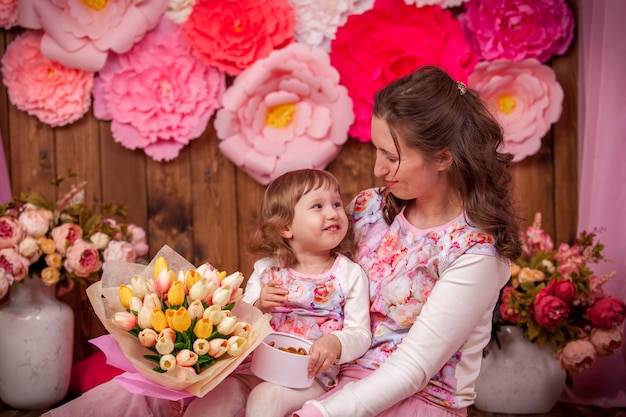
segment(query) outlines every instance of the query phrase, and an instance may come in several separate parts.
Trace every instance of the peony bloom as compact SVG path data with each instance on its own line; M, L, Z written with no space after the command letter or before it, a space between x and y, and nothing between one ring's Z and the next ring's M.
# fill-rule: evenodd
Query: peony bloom
M97 72L104 66L110 51L120 54L126 52L149 31L155 27L167 7L168 0L125 0L94 2L75 0L20 0L18 7L18 21L20 26L32 29L42 29L44 33L41 48L43 55L68 67L80 69L91 72Z
M489 62L482 62L478 64L469 78L469 85L479 92L497 119L503 127L504 133L504 151L512 153L514 157L513 161L517 162L537 152L541 146L541 140L549 131L551 124L559 120L562 110L564 94L553 70L535 59L529 59L519 62L500 60Z
M73 245L77 241L82 239L82 235L83 231L79 226L73 223L65 223L61 225L56 227L52 230L50 234L55 244L56 249L61 255L65 255L67 250L68 245Z
M2 58L2 70L3 82L7 89L10 100L17 108L37 118L42 122L54 127L67 125L80 119L88 110L91 104L91 92L94 77L93 73L66 67L43 56L39 50L42 35L34 32L28 31L20 35L8 45L6 52Z
M4 270L11 282L16 281L20 281L25 277L28 272L29 264L28 260L18 253L18 251L14 248L4 248L0 250L0 269Z
M2 216L0 219L0 249L5 248L14 247L18 245L20 241L24 238L26 231L22 223L16 219L12 217L6 216Z
M624 342L624 335L622 330L618 327L614 327L609 329L602 329L594 328L591 333L590 340L594 347L598 356L609 356L618 351L622 346Z
M184 34L192 46L195 56L208 66L214 66L230 75L235 76L258 60L266 57L275 49L280 49L292 42L295 23L294 11L287 0L275 0L271 1L259 0L197 0L191 14L183 25Z
M552 291L552 294L560 298L565 301L573 299L576 294L576 289L573 282L569 280L565 279L555 279L548 284L548 291Z
M587 311L587 313L594 327L605 329L611 328L615 326L620 326L626 317L626 304L619 298L611 296L607 296L596 301Z
M0 0L0 27L7 29L17 25L18 14L17 12L18 0Z
M361 14L349 16L345 25L338 28L335 39L331 42L331 63L339 72L342 84L346 86L354 103L355 123L350 127L349 134L363 142L371 141L370 125L372 113L374 95L381 88L396 79L406 75L427 64L437 65L445 70L456 80L465 81L478 62L478 58L465 38L459 23L449 10L442 10L439 6L416 7L400 3L392 7L377 6Z
M564 348L557 353L556 357L560 362L563 369L570 372L579 373L590 367L596 359L596 352L594 347L591 342L587 340L579 339L567 343Z
M328 55L319 48L311 48L298 42L280 50L272 52L269 57L258 61L238 77L224 95L223 100L224 107L218 111L214 124L220 141L219 148L224 154L259 183L265 185L284 172L301 168L325 168L338 154L347 137L347 132L354 119L351 100L345 87L339 84L339 74L330 64Z
M476 52L485 60L490 61L501 59L520 61L530 58L545 62L554 54L564 54L573 38L574 32L574 17L565 0L471 0L465 4L466 12L460 15L459 19L467 36Z
M91 274L100 270L102 265L98 250L90 243L83 240L78 240L71 246L67 250L64 266L69 272L81 277L87 277Z
M557 297L548 294L545 289L538 294L533 303L533 314L535 319L540 326L551 327L557 326L566 318L569 311L569 308L565 301Z
M128 232L130 236L130 242L132 245L137 257L145 256L148 253L149 247L147 243L147 239L145 230L141 227L131 223L127 227Z
M112 56L95 79L93 91L95 117L104 120L112 120L111 127L114 140L129 149L143 149L146 154L157 161L167 161L176 158L183 147L203 133L211 117L220 104L220 100L225 88L225 75L214 68L206 67L191 55L191 48L182 35L181 28L164 16L156 29L149 33L126 54Z
M314 47L319 47L327 52L330 52L330 43L334 38L338 27L344 25L349 15L362 13L370 9L374 6L374 0L350 0L328 1L304 0L289 0L289 2L295 10L295 19L296 21L294 39L298 42Z
M191 13L196 0L168 0L167 9L164 14L174 22L180 25L186 21Z
M49 210L30 205L27 205L25 210L18 217L20 223L24 226L27 235L37 238L43 237L50 229L50 224L53 219L53 213Z
M105 261L116 260L134 263L136 259L136 254L133 249L133 246L130 242L113 240L109 242L109 243L103 253L103 257Z

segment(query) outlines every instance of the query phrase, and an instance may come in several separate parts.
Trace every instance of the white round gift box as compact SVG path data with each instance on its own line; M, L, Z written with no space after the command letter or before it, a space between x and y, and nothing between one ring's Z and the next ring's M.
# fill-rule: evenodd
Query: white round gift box
M285 333L275 332L266 337L262 343L255 349L252 356L251 369L252 373L263 380L287 387L292 388L307 388L311 386L313 382L313 378L307 378L307 367L311 356L288 352L278 349L294 347L297 350L302 348L309 352L312 342L303 338ZM274 346L269 345L273 342Z

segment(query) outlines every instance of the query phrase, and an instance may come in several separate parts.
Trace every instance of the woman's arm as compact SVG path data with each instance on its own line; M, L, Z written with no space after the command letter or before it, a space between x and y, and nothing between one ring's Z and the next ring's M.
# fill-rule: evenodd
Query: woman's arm
M465 254L444 271L416 320L398 348L373 374L361 380L347 385L322 401L313 401L304 409L296 413L300 416L330 416L334 417L353 416L373 416L423 389L431 377L436 374L469 337L487 311L491 311L495 305L501 288L506 282L510 274L509 267L505 261L491 256Z

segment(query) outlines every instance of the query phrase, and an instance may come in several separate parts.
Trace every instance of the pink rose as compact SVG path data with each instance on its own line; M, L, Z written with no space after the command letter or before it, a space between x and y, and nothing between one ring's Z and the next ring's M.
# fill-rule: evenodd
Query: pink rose
M25 236L25 230L23 226L19 221L12 217L6 216L2 216L0 219L0 249L12 247L16 247L19 243Z
M20 35L8 45L7 50L2 59L2 68L3 82L7 88L10 100L17 108L36 117L42 122L54 127L63 126L79 120L88 111L91 104L91 91L93 83L93 73L67 67L59 63L44 57L38 49L42 38L40 33L28 31Z
M21 281L25 277L28 272L29 264L28 260L18 253L18 251L14 248L4 248L0 250L0 269L3 269L7 274L11 276L13 281Z
M605 329L608 329L612 327L621 325L626 317L626 306L623 300L612 296L607 296L600 299L593 304L594 305L587 310L587 313L594 327Z
M443 10L437 6L416 7L397 1L390 4L377 4L374 8L363 13L349 16L346 23L338 28L334 39L331 43L331 63L339 72L342 85L346 86L353 101L356 121L350 128L349 135L363 142L371 141L370 126L374 95L381 88L392 81L406 75L427 64L437 65L445 70L456 80L466 82L468 75L478 63L478 58L467 41L458 22L449 10Z
M18 219L24 226L27 235L37 238L44 236L49 231L51 222L53 218L53 213L49 210L33 206L27 206L26 210L21 213Z
M7 29L17 25L17 12L18 0L0 0L0 27Z
M472 0L465 4L466 13L459 15L459 20L462 24L466 34L474 49L487 61L492 61L498 59L507 59L515 61L521 61L528 58L534 58L544 63L554 54L561 54L565 53L574 36L574 17L565 0Z
M185 37L189 40L195 54L206 66L214 66L230 75L235 76L258 60L266 57L275 49L280 49L292 42L295 23L295 13L287 0L275 0L271 1L259 0L196 0L192 13L182 25Z
M18 6L18 20L20 26L31 29L42 29L45 34L40 48L44 56L68 67L77 68L90 72L97 72L104 66L110 51L120 54L126 52L149 31L155 27L167 7L168 0L123 0L100 2L91 2L72 0L20 0Z
M348 139L347 131L354 118L351 100L345 87L339 84L339 74L330 64L329 55L319 48L311 48L303 44L295 43L273 52L267 58L261 59L239 75L223 96L223 108L217 112L214 124L218 136L221 140L219 148L226 156L258 182L265 185L284 172L301 168L324 168L339 154L341 147Z
M567 343L564 348L557 353L556 357L560 362L562 368L567 371L575 373L581 372L590 367L596 359L596 352L594 347L590 341L581 339Z
M624 336L622 330L618 327L614 327L609 329L602 329L594 328L591 333L590 340L594 347L598 356L609 356L616 352L621 348L624 342Z
M553 295L565 301L571 300L576 294L576 290L574 285L572 281L565 279L555 279L549 283L546 289Z
M225 88L225 75L215 68L206 66L193 56L190 45L182 35L181 28L164 16L159 25L125 54L111 56L96 78L93 90L95 117L104 120L111 120L111 130L115 141L130 149L139 148L156 161L168 161L177 157L181 149L204 132L211 117L220 106L220 100Z
M73 244L78 240L82 239L83 230L77 225L73 223L65 223L61 225L54 228L50 233L51 236L54 241L56 249L61 255L65 255L67 250L68 246Z
M540 149L542 139L548 132L552 124L559 120L562 110L564 93L551 67L542 64L535 59L528 59L518 62L501 59L490 62L480 62L469 77L468 85L479 92L496 118L503 127L504 135L504 150L513 154L515 162L520 161L526 157L535 153Z
M565 318L569 312L569 308L564 300L548 294L544 288L537 296L533 304L533 315L538 324L545 327L553 327L559 325Z
M137 256L139 257L147 255L149 248L147 241L146 234L145 230L141 227L134 224L129 224L127 229L130 236L130 241Z
M81 239L68 248L65 261L64 266L68 271L80 277L87 277L91 274L100 270L102 265L97 249L91 244Z

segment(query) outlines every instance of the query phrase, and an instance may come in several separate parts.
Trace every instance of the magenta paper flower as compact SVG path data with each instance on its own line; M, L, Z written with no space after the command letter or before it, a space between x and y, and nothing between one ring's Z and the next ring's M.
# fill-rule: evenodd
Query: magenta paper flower
M546 62L552 55L565 53L573 38L574 32L574 17L565 0L471 0L465 4L466 12L459 16L459 20L462 24L468 39L477 53L485 60L507 59L515 61L519 61L529 58L535 58L542 62Z
M17 24L17 10L18 0L0 0L0 27L5 29L9 29Z
M356 120L350 129L349 134L363 142L371 141L370 125L374 95L381 88L390 82L427 64L436 65L447 71L455 80L464 81L479 61L463 34L460 25L449 10L443 10L437 6L417 7L404 4L401 0L380 4L363 14L350 16L345 25L338 29L335 40L331 44L331 63L340 73L342 84L346 86L353 101Z
M21 26L32 29L42 29L45 33L41 45L43 55L66 66L95 72L101 69L105 64L109 51L120 53L126 52L150 30L157 25L161 16L167 7L168 0L107 0L96 1L74 0L20 0L18 8L18 21Z
M330 42L334 39L337 28L345 24L349 15L362 13L372 8L374 4L374 0L341 0L329 1L307 0L289 0L295 11L296 22L294 38L297 41L312 46L318 46L328 52L330 51Z
M347 138L348 128L353 122L352 102L345 87L339 84L339 73L331 66L328 54L320 48L312 48L300 43L294 43L281 50L274 51L268 57L258 61L238 76L223 97L223 108L217 112L214 124L218 136L221 140L219 148L227 157L259 183L265 185L284 172L302 168L324 168L336 157Z
M553 70L548 66L541 64L537 59L528 59L520 62L504 60L498 60L491 62L482 62L476 66L475 71L469 76L469 86L479 91L482 97L487 103L497 119L503 127L505 143L504 150L513 154L515 163L537 152L541 146L541 140L549 130L552 124L560 119L564 94Z
M2 60L2 70L3 82L7 89L10 101L19 109L37 118L42 122L54 127L70 124L82 118L91 105L91 91L94 79L93 73L66 67L43 56L40 51L41 33L30 31L26 31L9 44Z
M93 91L95 116L100 119L112 120L111 127L114 140L129 149L141 148L149 156L158 161L174 159L185 145L202 134L210 118L220 105L221 97L225 89L225 75L214 68L205 66L192 55L191 47L182 34L182 29L168 18L163 16L160 24L149 33L128 52L121 55L111 55L107 63L95 79Z
M257 60L268 56L272 50L281 48L292 42L295 24L294 10L286 0L197 0L191 14L183 25L184 33L192 46L195 55L207 65L215 66L230 75L237 75Z
M419 7L437 5L445 9L446 8L456 7L470 0L404 0L406 4L413 4Z

